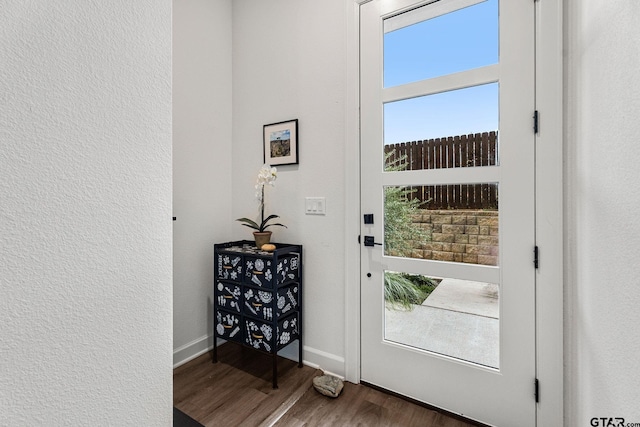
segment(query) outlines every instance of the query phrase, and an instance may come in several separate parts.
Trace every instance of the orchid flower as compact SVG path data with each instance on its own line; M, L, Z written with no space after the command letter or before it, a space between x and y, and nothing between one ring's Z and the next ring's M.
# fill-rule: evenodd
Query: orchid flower
M257 230L259 232L264 232L269 226L281 226L287 228L285 225L279 223L267 224L272 219L280 217L277 215L270 215L265 220L264 213L264 186L266 185L275 186L275 181L277 178L277 169L266 164L261 167L258 173L255 188L255 196L260 204L260 215L261 222L260 224L248 218L240 218L236 221L242 222L244 226Z

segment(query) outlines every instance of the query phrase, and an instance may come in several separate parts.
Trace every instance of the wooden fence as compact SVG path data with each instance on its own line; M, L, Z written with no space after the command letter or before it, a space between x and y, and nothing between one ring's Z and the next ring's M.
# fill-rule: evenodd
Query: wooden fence
M393 166L398 167L402 170L415 170L491 166L498 164L498 136L496 131L488 132L387 145L385 149L387 167ZM410 198L421 200L421 208L432 209L498 209L498 184L487 183L475 184L441 185L410 187Z

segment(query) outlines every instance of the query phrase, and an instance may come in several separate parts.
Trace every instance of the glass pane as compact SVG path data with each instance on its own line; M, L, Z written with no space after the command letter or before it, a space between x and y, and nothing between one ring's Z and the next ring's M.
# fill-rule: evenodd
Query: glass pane
M499 122L499 83L493 83L388 103L384 104L384 137L385 151L395 150L400 151L403 143L418 142L420 158L411 159L411 168L422 169L494 165L498 163L497 134ZM480 147L485 143L487 152Z
M449 278L437 278L420 275L385 271L385 339L394 342L490 367L499 368L499 288L497 284L476 282Z
M497 63L498 59L498 0L488 0L478 4L408 26L385 34L384 39L384 87L389 87ZM420 8L431 8L438 5L437 2Z
M386 256L396 256L412 258L497 266L499 258L499 231L498 184L494 183L447 185L408 187L390 186L384 187L384 248Z

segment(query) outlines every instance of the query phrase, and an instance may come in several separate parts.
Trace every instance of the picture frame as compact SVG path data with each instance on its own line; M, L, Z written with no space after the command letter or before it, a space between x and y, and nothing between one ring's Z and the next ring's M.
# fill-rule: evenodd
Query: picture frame
M263 153L264 163L273 166L299 164L298 149L298 119L295 119L286 121L263 125Z

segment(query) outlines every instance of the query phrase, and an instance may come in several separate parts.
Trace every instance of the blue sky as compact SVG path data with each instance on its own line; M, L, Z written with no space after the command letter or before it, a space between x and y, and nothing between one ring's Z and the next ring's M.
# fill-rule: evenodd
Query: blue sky
M385 34L384 41L384 86L388 87L498 63L498 25L497 0L488 1ZM386 104L384 110L385 143L404 142L492 130L498 129L498 83Z
M289 129L284 130L271 132L270 136L270 140L272 141L277 140L286 140L290 139L290 129Z

